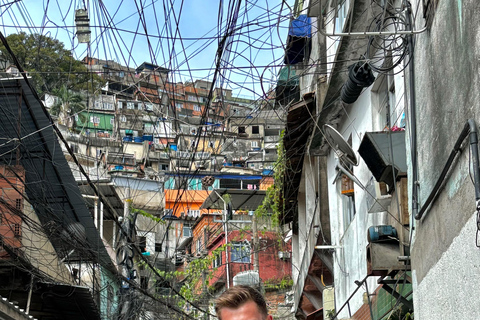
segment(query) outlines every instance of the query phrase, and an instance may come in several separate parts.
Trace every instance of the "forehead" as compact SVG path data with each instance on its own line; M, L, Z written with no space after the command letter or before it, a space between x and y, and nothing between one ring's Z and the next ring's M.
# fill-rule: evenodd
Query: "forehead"
M258 307L254 301L248 301L237 308L222 308L219 312L219 316L221 320L264 320L264 315L260 311Z

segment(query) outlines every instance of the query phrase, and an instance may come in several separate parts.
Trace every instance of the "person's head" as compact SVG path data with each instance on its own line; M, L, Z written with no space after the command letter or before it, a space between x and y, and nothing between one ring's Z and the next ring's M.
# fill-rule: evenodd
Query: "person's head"
M215 302L215 309L217 316L220 320L273 320L272 316L268 314L266 303L260 292L253 288L248 286L239 285L232 287L223 293Z

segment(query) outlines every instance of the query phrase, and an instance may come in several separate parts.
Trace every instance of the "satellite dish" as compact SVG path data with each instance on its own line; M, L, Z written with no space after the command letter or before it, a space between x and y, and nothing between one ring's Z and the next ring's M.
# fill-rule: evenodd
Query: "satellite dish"
M356 166L358 165L358 159L353 149L338 131L331 126L325 123L324 128L325 136L328 142L333 149L339 158L344 160L353 165Z

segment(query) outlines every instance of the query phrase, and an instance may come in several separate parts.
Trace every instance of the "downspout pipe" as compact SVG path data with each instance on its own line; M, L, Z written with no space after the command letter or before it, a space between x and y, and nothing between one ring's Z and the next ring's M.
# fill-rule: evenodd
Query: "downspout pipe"
M433 189L419 212L415 215L415 219L417 220L421 219L426 210L436 197L441 186L455 158L460 151L461 153L461 145L469 133L470 148L473 164L474 183L476 203L480 198L480 169L479 164L478 141L478 130L475 122L473 119L469 119L465 125L453 148L447 161Z
M410 143L412 171L412 215L417 218L418 212L418 184L417 149L416 117L416 104L414 62L414 56L413 58L414 48L413 38L411 34L407 37L408 47L410 57L408 66L409 70L409 93L410 97L409 101L410 107L410 134L411 138ZM406 1L407 9L406 20L408 29L414 30L411 17L412 13L410 2Z

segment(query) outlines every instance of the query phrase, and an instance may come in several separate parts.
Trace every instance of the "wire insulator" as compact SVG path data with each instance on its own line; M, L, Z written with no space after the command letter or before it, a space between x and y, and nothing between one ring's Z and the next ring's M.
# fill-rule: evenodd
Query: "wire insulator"
M364 88L370 86L374 82L375 78L370 67L367 63L361 62L357 62L357 63L348 67L349 73L349 78L342 88L341 93L341 100L346 103L350 104L356 101Z

